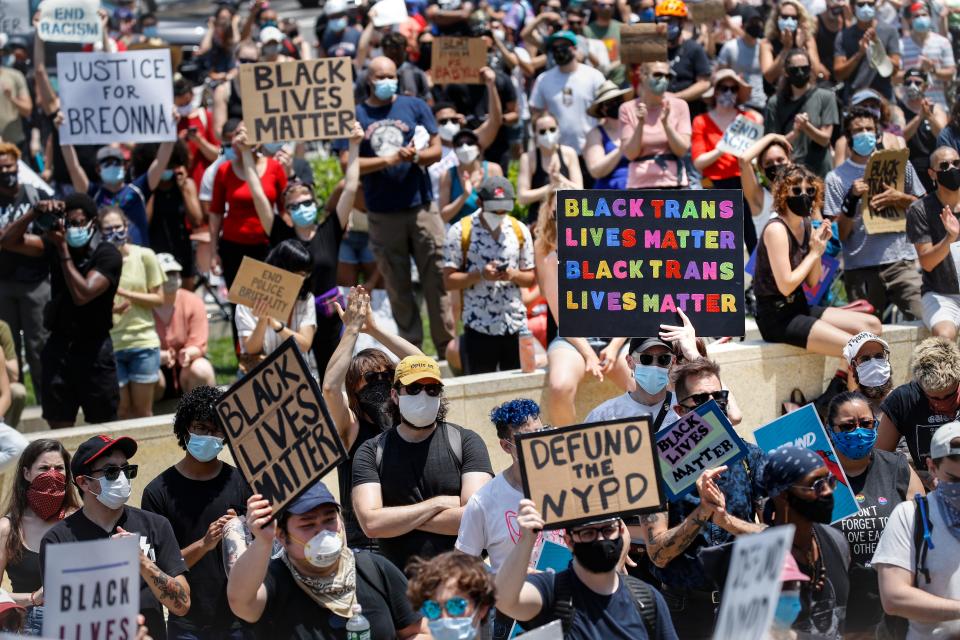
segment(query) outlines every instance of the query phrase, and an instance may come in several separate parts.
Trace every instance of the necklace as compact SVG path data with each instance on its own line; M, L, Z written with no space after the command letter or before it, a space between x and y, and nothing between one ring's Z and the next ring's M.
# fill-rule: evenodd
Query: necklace
M822 547L815 527L811 527L812 536L810 549L804 549L794 543L792 547L803 555L804 560L801 564L801 568L810 576L811 580L810 585L814 592L818 592L822 590L825 584L826 574L823 560Z

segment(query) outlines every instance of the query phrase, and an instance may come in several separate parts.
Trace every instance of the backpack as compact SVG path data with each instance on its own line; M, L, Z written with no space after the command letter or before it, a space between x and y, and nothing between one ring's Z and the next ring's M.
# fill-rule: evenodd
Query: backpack
M620 579L624 581L630 592L648 635L650 639L659 638L659 631L657 611L657 602L652 587L643 581L628 575L621 575ZM573 573L571 568L555 574L554 586L554 616L561 621L564 637L568 636L571 628L575 612L573 601Z
M915 571L913 577L913 587L919 586L918 576L922 574L927 585L931 582L930 573L927 564L927 550L935 548L932 539L933 524L929 516L928 497L917 493L914 499L916 503L913 534L914 561ZM901 640L906 637L909 624L908 620L901 617L884 614L883 619L877 630L877 637L883 640Z
M441 424L446 433L450 449L457 461L458 471L462 468L462 434L459 428L455 425L445 422ZM382 476L382 461L385 444L385 439L389 431L386 431L377 436L375 460L378 476Z
M467 266L467 255L470 243L472 228L472 216L467 216L460 220L461 228L461 271L466 272ZM516 236L521 254L525 245L525 239L522 228L522 223L512 216L506 215ZM461 314L463 309L463 304L464 290L460 288L460 302Z

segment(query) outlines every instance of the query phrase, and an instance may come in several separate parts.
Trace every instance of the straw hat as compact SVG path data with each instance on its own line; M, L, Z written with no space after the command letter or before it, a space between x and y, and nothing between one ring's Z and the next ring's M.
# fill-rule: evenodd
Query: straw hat
M622 102L633 98L633 88L621 89L613 81L607 80L601 84L597 91L595 98L587 110L587 114L594 118L599 118L603 116L598 112L599 106L608 101L620 98Z

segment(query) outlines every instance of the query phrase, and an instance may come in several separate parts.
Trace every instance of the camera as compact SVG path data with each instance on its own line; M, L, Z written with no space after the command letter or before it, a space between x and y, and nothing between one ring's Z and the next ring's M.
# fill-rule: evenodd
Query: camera
M40 232L47 232L61 226L65 218L65 203L61 200L44 200L39 202L34 206L38 214L33 223Z

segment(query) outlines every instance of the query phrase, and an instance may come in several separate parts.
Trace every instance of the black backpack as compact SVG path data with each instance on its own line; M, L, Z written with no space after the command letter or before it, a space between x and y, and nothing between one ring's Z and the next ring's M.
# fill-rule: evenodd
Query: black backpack
M913 536L914 560L915 571L913 577L913 586L918 586L918 575L923 574L927 585L931 581L929 569L927 565L927 550L933 548L932 537L933 524L929 516L928 497L917 493L914 499L917 505L915 510ZM907 636L909 621L901 617L884 614L883 620L877 631L877 637L882 640L901 640Z
M651 640L659 637L659 631L657 611L657 602L652 587L643 581L628 575L621 574L619 578L625 582L630 592L648 635ZM555 574L554 591L554 616L561 621L564 636L568 637L575 612L573 601L573 574L571 568Z
M442 426L445 430L450 449L456 459L458 467L458 472L462 466L462 434L459 427L450 423L443 422ZM375 460L378 476L382 476L382 463L383 453L387 436L390 431L385 431L378 436L377 435Z

